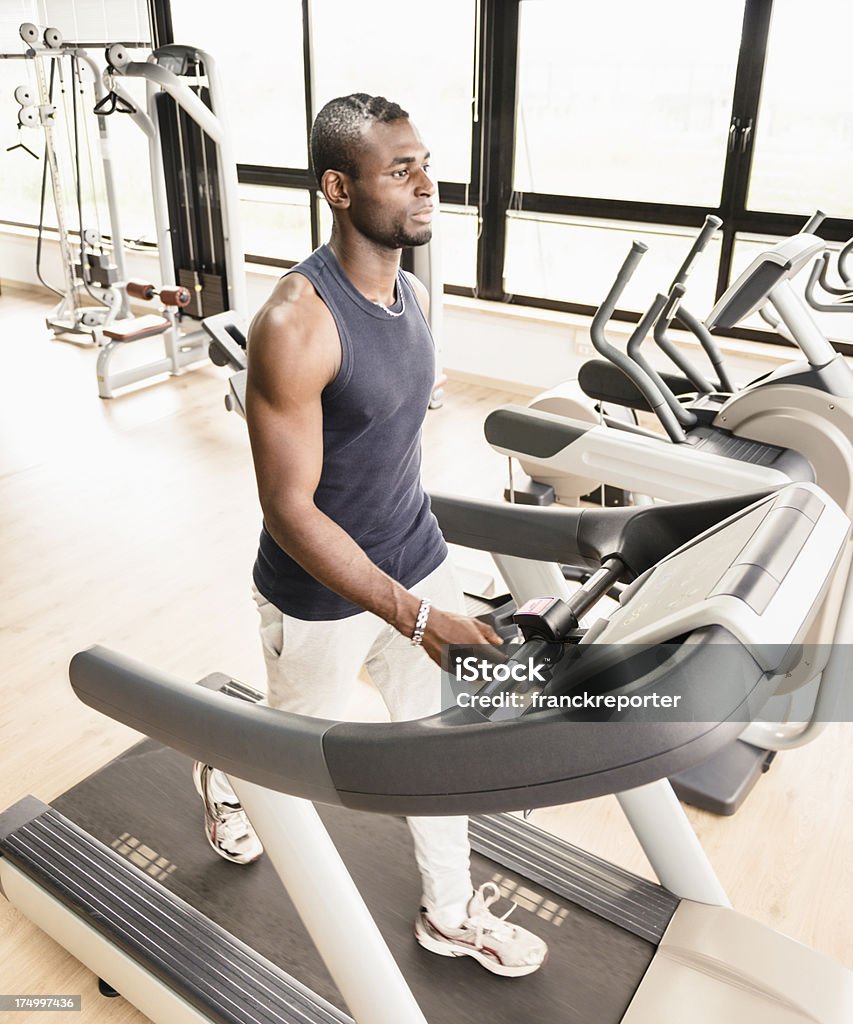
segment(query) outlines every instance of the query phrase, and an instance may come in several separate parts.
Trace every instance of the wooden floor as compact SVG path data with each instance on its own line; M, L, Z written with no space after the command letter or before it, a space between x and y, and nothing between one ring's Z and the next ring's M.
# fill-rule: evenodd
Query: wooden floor
M4 588L0 640L4 684L0 690L0 809L29 793L49 801L134 742L136 735L79 705L68 687L66 669L73 652L99 642L190 679L218 669L263 686L263 671L248 583L260 521L244 423L223 409L224 372L209 365L105 403L97 397L94 348L50 339L43 325L45 298L6 287L0 302L0 363L5 369L0 414L0 576ZM853 967L853 729L834 725L811 747L781 755L738 816L725 820L690 811L690 817L736 907ZM443 410L429 414L425 442L425 475L428 486L493 497L503 484L504 465L481 438L485 413L513 395L451 382ZM0 899L0 993L83 994L83 1022L131 1022L145 1019L124 1001L100 998L92 976ZM612 798L566 808L535 812L534 821L643 873L649 871ZM38 1023L67 1022L67 1015L41 1013Z

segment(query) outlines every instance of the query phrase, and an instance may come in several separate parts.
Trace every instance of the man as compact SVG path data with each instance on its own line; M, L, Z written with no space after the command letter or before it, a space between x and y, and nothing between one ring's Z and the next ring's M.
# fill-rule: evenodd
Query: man
M331 101L319 112L310 134L314 172L335 220L330 241L284 277L256 316L250 329L246 412L264 521L254 576L271 705L306 715L339 718L360 667L365 664L394 721L420 718L440 711L440 655L443 644L501 643L491 628L463 614L443 539L420 482L421 430L434 382L434 347L426 319L428 296L421 282L400 271L400 248L429 242L437 189L428 174L428 152L405 111L381 97L356 94ZM541 939L490 914L499 893L492 882L472 890L466 817L408 819L423 884L423 905L414 924L417 941L430 950L448 956L470 955L495 973L512 976L531 973L544 962L547 947ZM208 840L219 855L242 864L259 857L263 849L223 776L197 765L196 784L205 801Z

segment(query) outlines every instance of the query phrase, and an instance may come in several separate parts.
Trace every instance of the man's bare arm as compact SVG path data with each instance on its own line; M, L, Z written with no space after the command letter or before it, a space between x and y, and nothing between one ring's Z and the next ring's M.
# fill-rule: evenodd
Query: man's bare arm
M378 568L350 536L314 504L314 495L321 476L323 455L321 392L337 373L341 353L335 325L327 309L305 279L291 275L281 283L251 326L246 410L259 493L266 526L276 543L323 585L395 626L401 633L411 636L421 601ZM500 642L495 633L474 620L433 609L423 644L429 655L438 661L442 644Z

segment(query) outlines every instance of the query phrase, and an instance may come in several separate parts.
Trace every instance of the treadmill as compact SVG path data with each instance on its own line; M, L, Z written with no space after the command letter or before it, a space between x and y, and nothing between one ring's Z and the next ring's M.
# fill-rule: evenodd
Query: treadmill
M355 723L306 718L259 705L251 688L222 676L191 685L99 647L74 656L70 669L72 687L83 702L151 737L49 807L28 797L0 816L0 883L7 899L158 1024L216 1022L407 1024L460 1020L678 1024L732 1021L839 1024L853 1019L853 972L732 911L665 777L707 758L751 722L791 666L845 548L851 523L834 502L813 484L793 484L768 495L629 509L540 510L437 496L432 504L449 541L530 558L572 562L597 571L570 601L534 601L517 612L524 639L508 660L541 668L533 685L493 681L458 692L434 718L398 723ZM473 813L474 880L492 879L517 905L514 918L547 940L551 959L534 975L508 981L465 959L445 959L418 948L410 931L420 888L401 814ZM576 801L615 792L662 885L652 885L535 829L507 811ZM268 853L257 865L234 869L207 850L188 769L193 757L226 770ZM577 622L617 580L628 584L618 611L582 630ZM165 844L168 817L185 845L204 848L199 871ZM849 639L853 606L846 596L836 641ZM647 697L679 697L677 707L649 709ZM186 899L188 888L214 905L209 914Z

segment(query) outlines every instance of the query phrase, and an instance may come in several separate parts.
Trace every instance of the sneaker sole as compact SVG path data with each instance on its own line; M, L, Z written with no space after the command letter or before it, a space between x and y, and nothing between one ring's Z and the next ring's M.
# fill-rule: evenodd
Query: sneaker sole
M418 943L427 950L441 956L452 957L468 956L474 959L489 971L500 976L511 977L525 976L535 972L546 962L547 956L538 964L526 964L513 967L501 963L489 954L470 946L450 943L434 939L429 935L416 922L415 929L415 936Z

